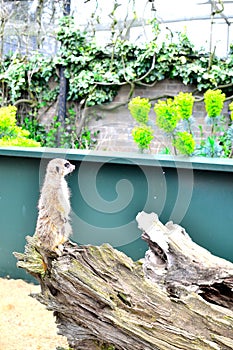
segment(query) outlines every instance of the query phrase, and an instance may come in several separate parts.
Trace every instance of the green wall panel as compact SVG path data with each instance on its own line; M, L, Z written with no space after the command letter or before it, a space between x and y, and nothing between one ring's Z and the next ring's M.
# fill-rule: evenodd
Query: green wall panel
M75 172L69 176L67 180L71 189L72 223L74 233L71 239L81 244L93 244L97 245L107 242L136 260L144 256L147 246L140 238L141 232L137 227L135 218L139 211L156 212L164 223L171 220L182 225L195 242L210 250L214 254L233 261L233 231L232 227L233 217L233 161L229 160L190 158L179 158L121 153L93 152L57 150L5 148L0 148L0 276L7 276L31 280L27 274L16 267L16 260L13 255L13 251L23 252L25 244L25 235L33 235L35 228L37 216L37 205L47 163L51 158L60 157L66 158L76 165Z

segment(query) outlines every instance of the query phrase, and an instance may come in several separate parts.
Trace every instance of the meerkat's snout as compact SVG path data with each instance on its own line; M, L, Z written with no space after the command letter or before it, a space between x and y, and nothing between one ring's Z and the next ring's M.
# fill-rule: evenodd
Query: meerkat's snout
M75 166L69 162L70 161L63 159L57 158L50 161L47 168L47 173L53 174L64 177L69 174L75 170Z
M69 174L75 170L75 166L68 161L65 161L64 165L65 169L65 175Z

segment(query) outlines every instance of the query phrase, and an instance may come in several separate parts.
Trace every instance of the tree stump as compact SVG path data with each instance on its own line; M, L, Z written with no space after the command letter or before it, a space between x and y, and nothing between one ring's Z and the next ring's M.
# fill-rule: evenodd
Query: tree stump
M206 250L193 242L183 228L170 222L165 227L154 213L148 214L141 212L137 216L138 227L143 231L142 238L150 245L144 259L135 262L129 257L106 244L99 246L82 246L69 242L65 243L63 253L60 257L53 253L46 254L46 267L43 256L35 247L33 237L27 237L27 243L24 254L14 253L18 261L17 266L25 269L40 281L41 293L33 296L55 314L59 333L67 337L70 347L76 350L88 349L129 350L152 350L199 349L206 350L215 349L224 350L233 349L233 264L225 260L212 255Z

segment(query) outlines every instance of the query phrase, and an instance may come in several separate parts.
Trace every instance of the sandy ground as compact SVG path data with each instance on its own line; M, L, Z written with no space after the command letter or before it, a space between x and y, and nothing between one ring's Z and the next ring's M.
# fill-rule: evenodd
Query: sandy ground
M0 350L54 350L58 347L68 349L68 345L65 338L57 335L56 324L52 312L46 310L45 307L36 300L29 296L30 293L36 293L40 291L40 286L36 286L28 283L22 280L9 280L0 278Z

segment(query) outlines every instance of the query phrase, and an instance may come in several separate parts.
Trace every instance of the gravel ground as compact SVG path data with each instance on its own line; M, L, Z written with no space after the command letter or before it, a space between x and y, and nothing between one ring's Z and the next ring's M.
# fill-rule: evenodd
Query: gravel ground
M36 300L29 296L30 293L36 293L40 292L40 286L27 283L22 280L4 279L0 278L0 350L54 350L58 347L68 348L67 340L64 337L57 335L57 331L55 321L52 312L46 310L45 307Z

